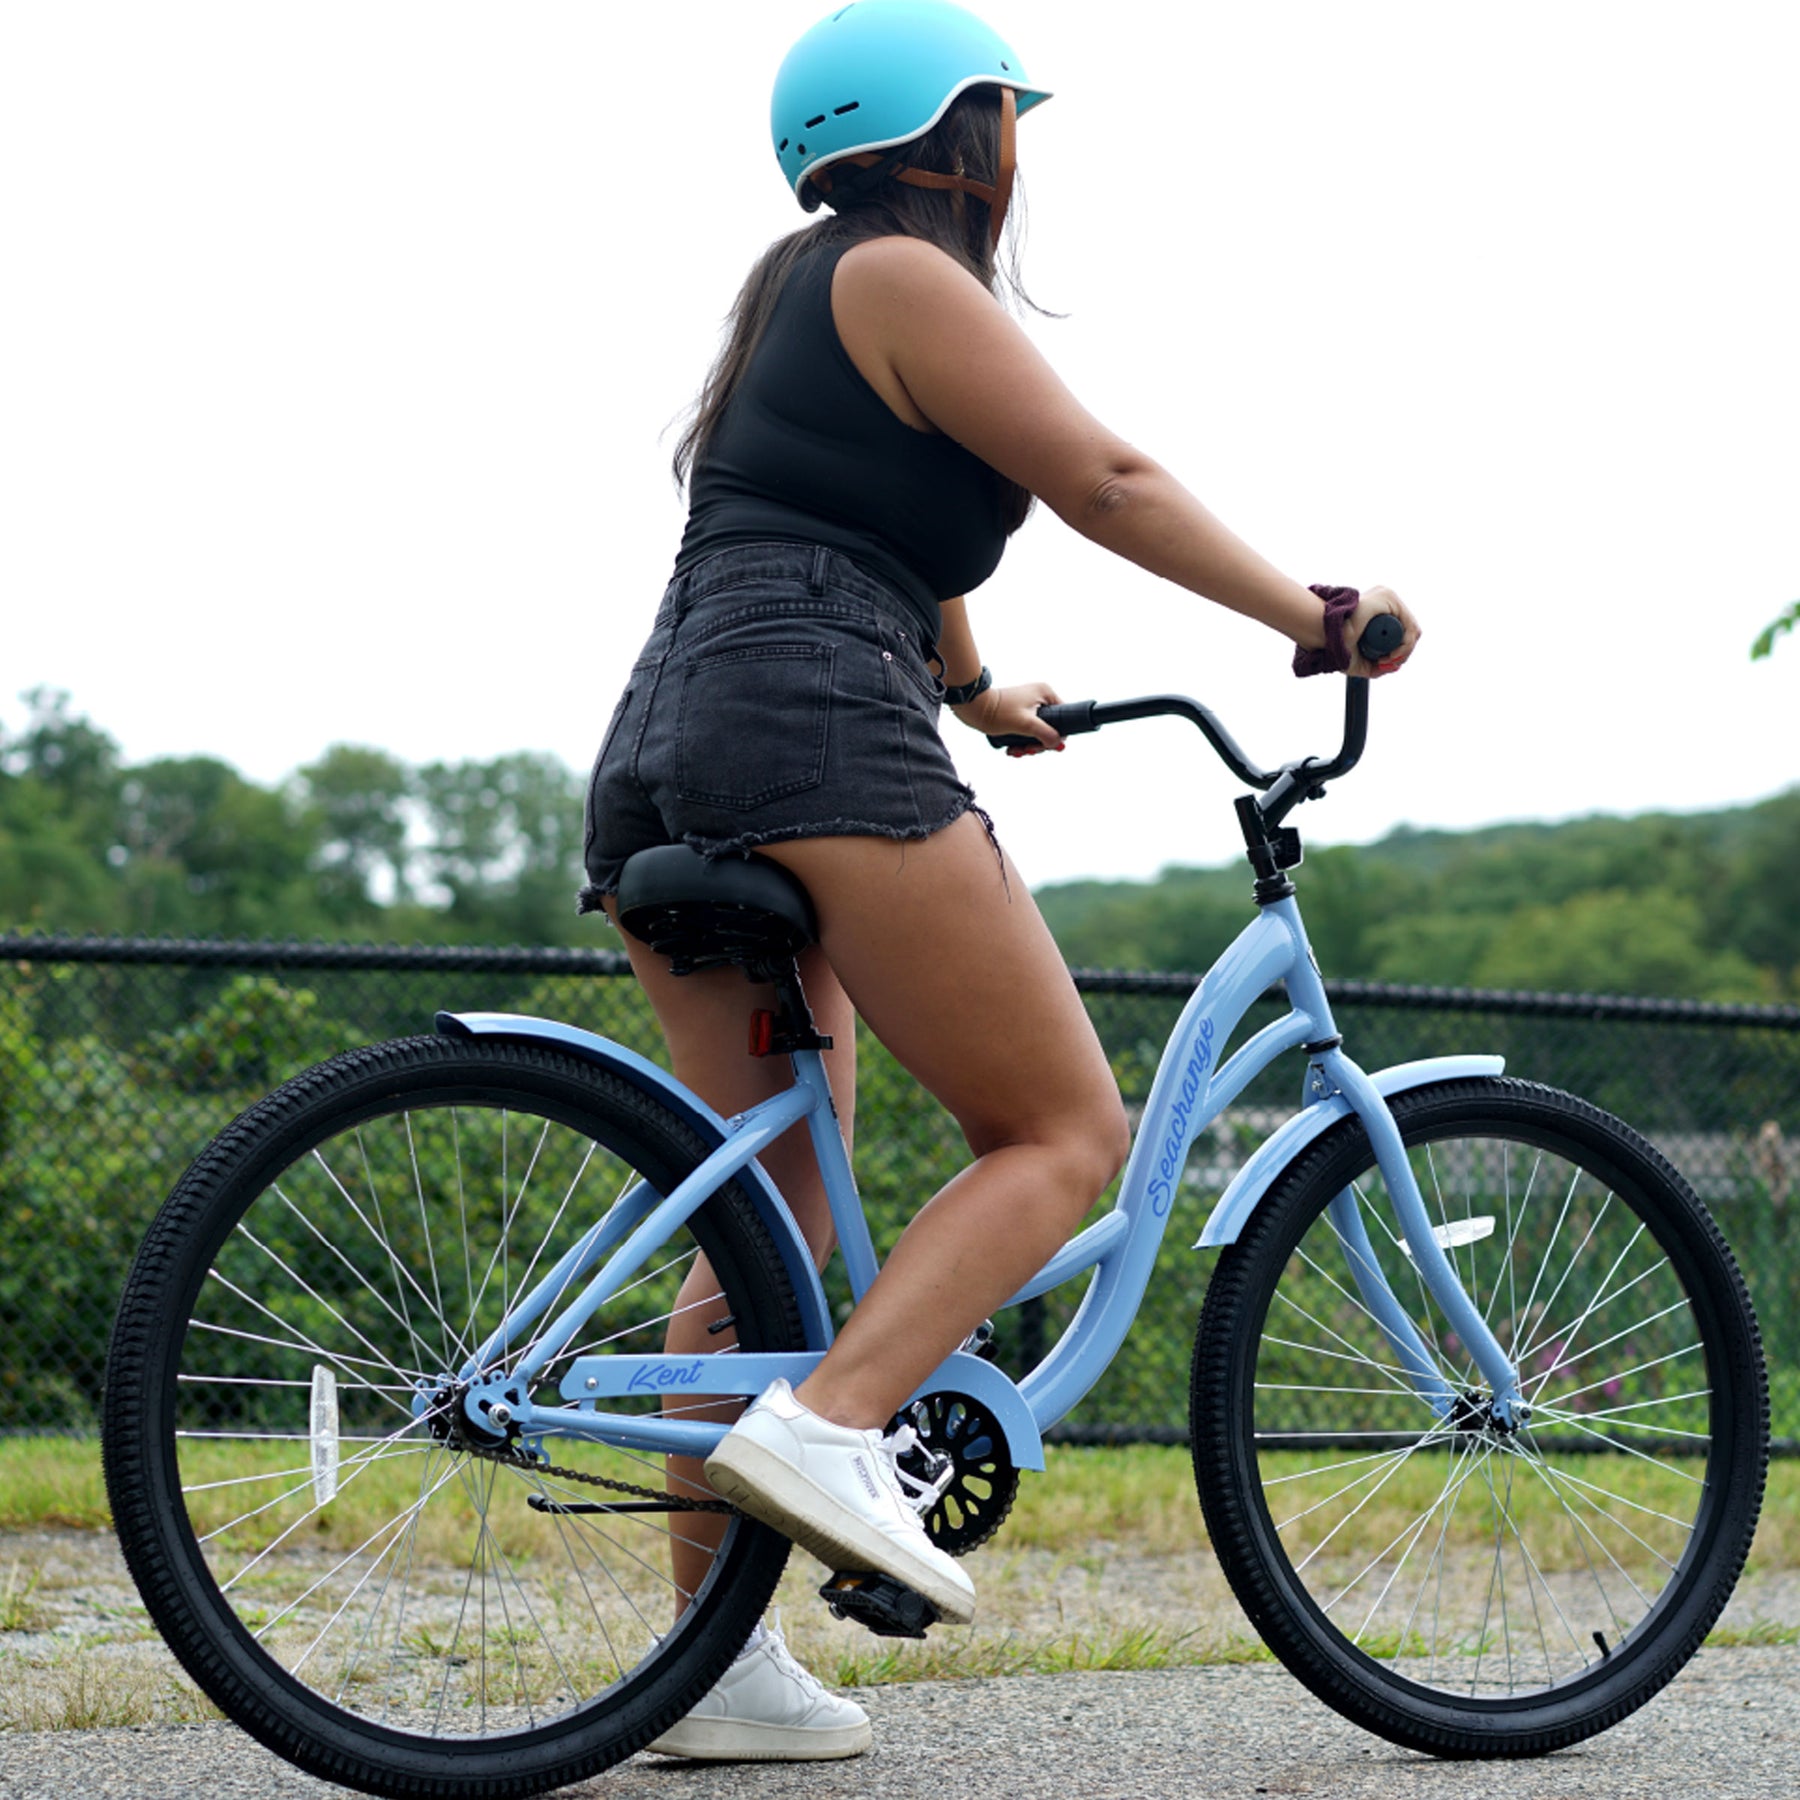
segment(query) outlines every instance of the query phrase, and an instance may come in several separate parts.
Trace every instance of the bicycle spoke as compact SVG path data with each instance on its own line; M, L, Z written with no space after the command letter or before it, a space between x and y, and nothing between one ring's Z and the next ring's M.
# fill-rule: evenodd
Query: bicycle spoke
M1432 1228L1470 1302L1515 1362L1532 1415L1522 1431L1498 1420L1472 1350L1447 1329L1375 1174L1324 1161L1259 1307L1252 1368L1240 1380L1266 1528L1283 1553L1284 1583L1304 1589L1313 1610L1281 1628L1312 1637L1329 1630L1392 1674L1462 1705L1526 1701L1596 1673L1617 1646L1663 1615L1657 1603L1681 1579L1711 1492L1700 1461L1678 1453L1707 1450L1721 1401L1702 1324L1663 1239L1606 1152L1602 1179L1575 1156L1478 1132L1407 1143ZM1450 1394L1423 1422L1418 1378L1389 1350L1410 1326ZM1361 1254L1347 1243L1334 1202L1352 1193L1372 1242ZM1281 1586L1257 1590L1259 1607L1288 1618ZM1406 1320L1383 1329L1377 1313L1392 1299ZM1413 1272L1383 1271L1391 1248Z
M1385 1561L1402 1539L1410 1539L1407 1550L1403 1552L1351 1641L1359 1645L1382 1602L1402 1571L1413 1546L1428 1528L1432 1517L1462 1484L1456 1479L1460 1458L1453 1461L1438 1495L1428 1508L1374 1553L1340 1590L1322 1605L1322 1610L1328 1615L1360 1583L1365 1575ZM1484 1460L1491 1452L1484 1447L1480 1454Z
M1687 1355L1703 1351L1703 1345L1695 1342L1618 1373L1589 1382L1583 1386L1544 1397L1544 1405L1566 1407L1568 1402L1578 1397L1665 1365ZM1710 1389L1702 1389L1692 1394L1669 1397L1673 1399L1700 1398L1710 1397Z
M1684 1297L1643 1318L1590 1346L1575 1356L1557 1360L1550 1369L1542 1372L1540 1381L1546 1381L1554 1375L1575 1367L1617 1342L1643 1331L1678 1312L1691 1310L1690 1304Z
M413 1336L416 1347L424 1347L413 1333L409 1319L394 1308L392 1304L343 1251L285 1192L279 1184L274 1184L271 1189L293 1215L312 1235L322 1248L338 1262L358 1285L391 1317ZM447 1330L447 1321L441 1321Z

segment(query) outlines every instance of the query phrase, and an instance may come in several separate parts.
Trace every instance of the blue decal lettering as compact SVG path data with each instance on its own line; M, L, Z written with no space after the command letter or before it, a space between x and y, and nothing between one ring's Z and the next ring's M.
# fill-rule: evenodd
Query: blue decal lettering
M1172 1205L1183 1162L1190 1123L1206 1084L1206 1078L1212 1062L1213 1025L1211 1019L1203 1019L1198 1026L1196 1048L1183 1075L1172 1104L1170 1129L1165 1139L1149 1185L1149 1192L1154 1214L1160 1218L1166 1215Z
M705 1364L705 1359L698 1359L683 1367L665 1364L641 1366L635 1370L628 1385L628 1391L652 1393L678 1387L690 1387L699 1381Z

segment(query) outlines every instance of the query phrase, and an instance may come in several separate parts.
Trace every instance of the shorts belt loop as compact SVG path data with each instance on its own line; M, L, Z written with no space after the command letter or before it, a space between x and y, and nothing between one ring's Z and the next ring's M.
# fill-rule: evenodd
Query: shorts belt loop
M809 584L809 592L814 597L820 597L827 592L827 569L830 552L824 545L814 547Z

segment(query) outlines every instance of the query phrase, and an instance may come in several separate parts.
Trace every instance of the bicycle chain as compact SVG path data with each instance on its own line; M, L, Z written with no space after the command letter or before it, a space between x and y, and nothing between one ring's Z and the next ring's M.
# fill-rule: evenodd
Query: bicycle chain
M597 1487L666 1505L670 1510L729 1514L738 1510L727 1502L680 1498L666 1492L593 1475L589 1473L548 1463L531 1461L509 1447L503 1450L464 1445L464 1453L482 1460L491 1461L529 1473Z

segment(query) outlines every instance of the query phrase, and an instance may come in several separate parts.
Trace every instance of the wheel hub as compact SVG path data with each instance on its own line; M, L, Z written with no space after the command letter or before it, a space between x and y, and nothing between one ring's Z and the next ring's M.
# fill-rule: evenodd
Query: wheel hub
M499 1394L484 1394L470 1403L477 1384L451 1379L432 1392L425 1398L424 1413L430 1434L451 1449L497 1450L519 1436L518 1427L511 1422L510 1411ZM493 1423L477 1422L476 1413Z

